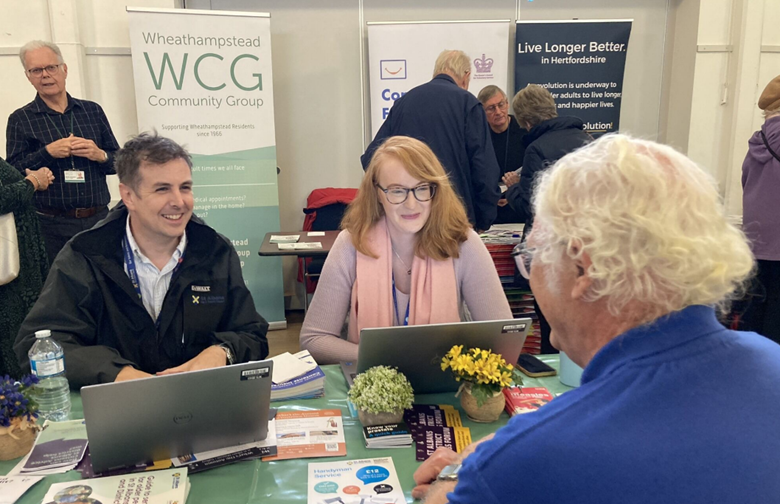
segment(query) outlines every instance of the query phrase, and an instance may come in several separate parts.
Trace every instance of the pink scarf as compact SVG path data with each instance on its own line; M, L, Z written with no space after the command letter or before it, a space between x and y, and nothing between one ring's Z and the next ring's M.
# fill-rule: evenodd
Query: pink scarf
M348 341L358 344L362 328L389 327L393 325L394 311L392 284L392 245L384 216L369 232L366 237L370 249L380 256L375 259L357 252L356 263L356 278L352 288ZM422 259L415 255L412 264L411 287L409 306L409 325L419 325L460 321L457 286L452 257L440 262L430 258ZM407 307L398 306L399 315L403 317Z

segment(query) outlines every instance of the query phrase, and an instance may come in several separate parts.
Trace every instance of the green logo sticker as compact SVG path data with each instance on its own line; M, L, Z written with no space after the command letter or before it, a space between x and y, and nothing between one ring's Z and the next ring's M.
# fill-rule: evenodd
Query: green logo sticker
M338 490L338 484L334 482L330 481L325 481L319 483L314 486L314 490L319 493L323 494L334 493Z

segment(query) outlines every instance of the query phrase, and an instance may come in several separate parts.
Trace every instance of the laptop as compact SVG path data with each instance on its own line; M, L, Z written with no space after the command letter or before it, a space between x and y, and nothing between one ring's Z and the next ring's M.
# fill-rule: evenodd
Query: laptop
M195 453L263 440L267 436L273 361L260 361L171 375L82 387L81 394L92 463L95 473L147 463Z
M460 385L452 376L451 372L442 372L440 366L442 357L455 345L488 349L501 354L508 363L515 363L522 350L531 322L529 318L492 321L479 321L365 329L361 331L357 363L353 367L345 363L341 367L345 376L354 377L354 373L360 373L374 366L384 365L398 368L409 380L416 394L424 394L456 391Z

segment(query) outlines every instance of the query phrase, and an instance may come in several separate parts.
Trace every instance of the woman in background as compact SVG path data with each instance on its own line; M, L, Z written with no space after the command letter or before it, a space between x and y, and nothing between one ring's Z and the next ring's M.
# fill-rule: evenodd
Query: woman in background
M492 260L486 248L469 224L464 207L453 190L441 164L428 146L413 138L399 136L390 138L377 149L362 181L357 197L348 208L342 223L343 228L325 262L315 295L305 318L300 337L301 348L309 351L318 363L323 364L357 360L360 331L365 328L456 322L467 319L466 308L473 320L512 319L512 314ZM346 338L341 337L347 313L349 317Z
M765 121L760 130L754 133L749 142L749 150L743 164L742 184L743 188L743 229L750 241L757 264L757 274L747 300L749 304L744 314L742 330L753 331L780 343L780 223L777 201L780 190L780 76L776 76L767 86L758 101L758 106L764 112Z
M22 322L37 299L48 273L48 259L36 212L32 201L35 192L46 190L54 178L52 172L46 167L34 171L28 170L25 178L12 166L0 158L0 216L10 212L14 215L20 259L20 269L18 277L5 285L0 285L0 355L0 375L8 374L18 380L21 372L12 347Z

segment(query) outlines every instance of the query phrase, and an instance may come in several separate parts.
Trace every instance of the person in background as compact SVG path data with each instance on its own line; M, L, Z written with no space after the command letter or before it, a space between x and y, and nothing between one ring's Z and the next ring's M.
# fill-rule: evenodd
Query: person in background
M465 211L439 161L428 146L413 138L397 136L388 139L375 151L355 199L348 208L342 223L343 228L326 259L316 292L301 329L300 344L321 364L356 360L361 329L366 328L456 322L467 318L464 306L474 320L512 319L512 315L494 265L486 248L469 223ZM348 314L347 338L340 336Z
M90 101L73 98L66 90L68 68L57 45L43 41L32 41L22 47L19 54L27 78L38 94L33 101L12 113L8 119L6 149L8 162L24 173L26 169L38 169L44 166L50 167L56 178L50 191L36 193L35 204L39 217L50 264L68 240L77 233L90 228L107 215L110 196L105 175L114 174L114 154L119 147L105 114L99 104Z
M35 331L48 329L64 349L66 375L72 387L198 370L263 359L268 355L267 323L257 312L242 275L240 261L230 241L193 215L192 162L187 151L170 139L150 134L142 134L127 142L116 158L122 200L101 223L71 239L54 262L40 297L23 323L13 347L23 369L29 368L27 353L35 341Z
M15 379L21 378L21 371L12 348L15 339L22 322L36 301L48 273L49 265L39 223L32 201L35 192L47 190L54 179L52 171L45 167L30 172L24 177L11 165L0 158L0 215L13 214L16 230L19 259L19 274L15 279L0 287L0 356L0 375L8 374Z
M748 297L748 306L743 316L743 329L759 333L780 343L780 220L777 209L777 199L780 192L780 76L776 76L766 87L759 98L758 105L763 112L765 121L760 130L754 133L748 143L748 152L743 164L742 184L743 188L743 228L751 242L752 249L757 262L757 273Z
M463 202L469 220L477 230L487 230L494 222L500 193L497 183L500 177L483 108L478 100L468 90L471 74L471 60L464 52L455 50L445 50L437 57L432 80L412 89L394 103L387 117L361 159L364 170L368 167L376 150L389 137L399 135L413 137L426 143L434 153L450 178L454 189Z
M751 274L754 261L743 232L728 222L714 181L690 159L666 146L621 135L608 135L565 157L543 174L534 198L535 226L519 258L521 268L529 268L532 288L552 327L553 344L584 369L581 385L534 412L514 417L490 438L464 451L465 458L442 447L416 470L414 495L427 503L530 503L735 504L776 502L780 491L780 436L776 435L780 408L780 345L756 334L726 330L715 317ZM456 479L430 484L445 466L463 463Z
M537 178L550 166L562 157L591 141L592 137L583 130L583 121L575 117L558 117L556 104L550 92L541 86L531 84L519 91L512 100L512 106L518 123L529 131L525 138L526 148L521 176L513 172L507 172L502 179L507 186L506 198L510 206L525 222L523 238L530 233L534 222L534 215L531 203L531 197ZM550 327L540 306L535 300L535 310L538 316L541 331L541 354L558 353L550 343Z
M488 85L479 92L478 99L482 104L485 111L490 131L493 147L500 170L501 177L508 172L515 172L521 169L525 151L524 138L527 133L517 122L513 116L508 114L509 106L507 97L502 89L494 85ZM508 206L506 199L503 194L498 203L497 216L494 224L513 223L524 223L525 219ZM496 182L500 185L504 182L500 179Z

